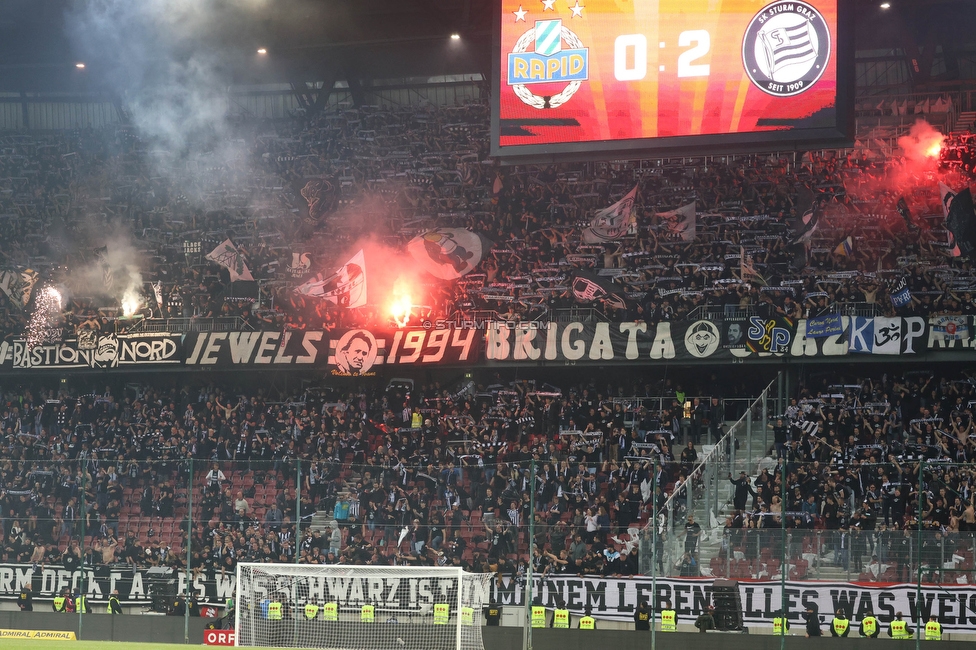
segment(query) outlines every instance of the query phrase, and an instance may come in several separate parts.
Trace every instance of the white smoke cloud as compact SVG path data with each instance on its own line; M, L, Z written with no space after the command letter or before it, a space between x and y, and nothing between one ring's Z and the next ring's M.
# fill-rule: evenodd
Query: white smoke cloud
M109 296L120 304L139 305L143 303L143 282L141 266L142 256L128 232L116 224L115 228L105 229L112 235L92 238L87 241L93 245L91 251L87 256L89 262L82 264L73 264L70 275L64 279L65 284L71 295L88 296Z
M173 194L197 195L193 169L241 160L244 152L230 130L228 87L232 82L232 72L245 53L254 57L255 28L261 24L260 14L269 4L268 0L76 0L65 16L66 31L78 55L95 79L100 80L125 108L139 137L149 143L155 173L171 178ZM111 297L129 314L143 302L142 258L125 223L108 223L91 214L87 223L78 224L77 238L66 238L63 244L73 258L86 261L73 265L65 282L67 290L73 295ZM207 161L191 168L186 161ZM105 248L97 258L91 251Z
M268 0L87 0L78 2L66 17L67 32L80 56L98 78L105 80L127 109L140 136L151 142L155 150L165 154L165 162L227 145L228 88L232 69L244 51L254 52L249 36L258 23L256 17Z

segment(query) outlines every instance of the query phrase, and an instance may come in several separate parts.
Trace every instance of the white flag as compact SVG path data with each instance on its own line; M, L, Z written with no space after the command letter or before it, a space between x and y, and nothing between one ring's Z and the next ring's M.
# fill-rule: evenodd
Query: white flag
M220 244L210 253L205 258L226 268L229 272L231 281L253 281L254 279L244 260L244 257L229 238Z
M669 233L676 236L686 242L691 242L695 240L696 236L696 204L691 202L674 210L656 214L667 226Z
M20 273L21 279L20 296L23 307L26 307L30 301L32 291L39 278L39 274L31 269L26 269Z
M636 232L636 217L633 212L633 207L638 189L636 185L628 194L610 206L597 212L589 227L583 230L583 241L588 244L596 244L619 239L624 236Z
M298 293L306 296L322 298L342 307L354 308L366 305L367 301L367 282L364 252L361 248L350 260L331 275L318 274L294 290Z

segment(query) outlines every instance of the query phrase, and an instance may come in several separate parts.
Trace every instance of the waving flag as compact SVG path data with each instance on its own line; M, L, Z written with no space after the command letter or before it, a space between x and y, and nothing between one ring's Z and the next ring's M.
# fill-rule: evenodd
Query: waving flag
M604 302L609 306L620 309L627 309L626 301L611 282L595 274L581 270L575 270L572 275L571 284L574 297L578 303L588 304L595 301Z
M302 196L306 201L308 205L308 219L311 221L317 221L334 207L335 201L335 186L329 179L310 179L300 191Z
M0 288L13 304L25 309L30 301L33 288L40 276L30 268L23 271L8 270L0 271Z
M971 193L969 186L958 192L954 192L947 186L940 182L940 196L946 220L946 228L951 233L952 255L971 257L976 249L976 214Z
M910 229L910 230L915 227L912 221L912 215L909 207L904 197L900 197L897 202L896 207L897 211L902 217L906 224L906 227Z
M890 299L894 307L899 308L907 305L911 302L912 296L906 280L904 277L897 279L889 291Z
M696 207L693 201L674 210L656 214L667 226L669 233L676 236L686 242L691 242L695 240L696 236Z
M457 279L470 272L479 264L485 251L490 249L491 242L482 236L469 230L456 228L439 228L425 233L408 242L407 250L418 264L425 270L436 277L447 280Z
M849 257L852 253L854 244L852 236L848 236L840 242L834 250L834 254L842 256Z
M800 214L799 222L796 225L796 236L793 242L795 244L801 243L808 244L819 227L819 221L821 214L820 206L818 201L814 199L812 191L807 188L803 188L798 194L797 207Z
M231 281L253 281L254 279L246 264L243 254L238 249L229 238L220 244L210 253L206 255L206 259L214 262L225 268L229 271Z
M342 307L353 308L364 306L367 302L367 283L365 257L362 248L350 260L331 275L318 274L295 289L297 293L312 297L321 298Z
M636 230L636 217L633 212L633 207L638 189L636 185L628 194L610 206L597 212L589 227L585 228L583 232L583 241L588 244L596 244L619 239L628 234L633 234Z
M744 247L740 246L740 278L744 281L752 279L761 284L765 285L766 282L762 275L758 273L755 267L755 264L751 256L746 253Z

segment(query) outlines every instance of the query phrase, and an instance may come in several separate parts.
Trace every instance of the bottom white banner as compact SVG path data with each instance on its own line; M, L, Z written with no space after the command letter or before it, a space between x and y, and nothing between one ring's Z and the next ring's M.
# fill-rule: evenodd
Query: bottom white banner
M786 602L789 619L797 624L802 622L802 613L811 605L829 620L836 609L843 609L850 618L858 622L869 612L873 612L885 626L899 611L912 625L927 621L934 614L947 631L971 630L976 624L976 585L946 586L922 585L920 602L914 584L821 582L810 581L787 581L786 586ZM657 579L655 599L650 577L628 578L610 578L575 576L550 576L534 580L533 599L539 599L546 607L554 607L558 598L562 598L572 613L580 614L587 604L598 619L632 620L634 611L639 602L646 601L661 609L669 601L677 613L679 622L691 623L711 604L714 579ZM781 608L781 583L777 581L738 581L744 625L771 625L774 612ZM492 592L496 602L502 605L521 606L525 590L512 582Z

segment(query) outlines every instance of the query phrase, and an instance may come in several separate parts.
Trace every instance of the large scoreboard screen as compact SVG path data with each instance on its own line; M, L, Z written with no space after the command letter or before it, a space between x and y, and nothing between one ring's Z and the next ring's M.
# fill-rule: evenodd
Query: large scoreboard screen
M502 159L560 159L587 153L641 152L648 153L730 151L849 142L853 125L853 58L852 25L840 0L521 0L496 0L500 5L494 61L493 155Z

